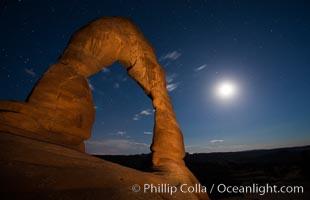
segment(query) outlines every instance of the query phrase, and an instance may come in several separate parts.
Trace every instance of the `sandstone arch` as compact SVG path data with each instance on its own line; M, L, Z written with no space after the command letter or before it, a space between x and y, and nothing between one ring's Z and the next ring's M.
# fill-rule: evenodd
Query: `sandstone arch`
M194 184L199 183L186 167L183 160L184 152L183 136L175 117L170 99L166 89L165 72L157 61L153 48L134 24L129 19L121 17L105 17L94 21L74 33L67 47L56 63L50 67L36 85L26 102L20 102L4 101L0 102L0 131L4 133L28 138L34 140L58 145L58 148L68 147L84 152L84 141L90 137L95 111L90 90L87 81L87 77L110 65L116 61L118 61L127 68L128 75L137 82L151 99L155 112L154 136L151 148L153 165L157 172L147 175L151 180L157 183L164 181L176 186L181 183ZM206 199L206 194L192 194L186 199Z

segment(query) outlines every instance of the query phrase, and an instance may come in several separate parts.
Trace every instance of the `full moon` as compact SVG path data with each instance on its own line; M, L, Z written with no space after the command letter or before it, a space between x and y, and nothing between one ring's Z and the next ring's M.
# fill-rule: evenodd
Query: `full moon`
M231 82L225 81L227 82L222 82L218 84L216 88L216 92L217 96L221 98L222 99L229 99L235 96L236 95L237 87L233 82Z

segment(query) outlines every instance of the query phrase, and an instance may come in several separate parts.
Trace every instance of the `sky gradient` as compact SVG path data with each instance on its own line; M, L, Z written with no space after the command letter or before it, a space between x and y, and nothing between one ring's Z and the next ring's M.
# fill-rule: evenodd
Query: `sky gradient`
M126 16L134 21L155 49L159 61L166 71L168 87L177 118L184 135L186 152L218 152L306 145L310 145L310 17L310 3L306 1L237 1L95 1L59 1L7 0L0 3L0 23L1 27L0 38L0 72L1 79L0 100L25 100L35 84L51 64L55 63L67 44L72 34L82 26L94 19L104 16ZM96 110L96 117L91 138L86 143L86 152L97 154L127 154L148 153L152 138L154 116L151 101L142 90L126 73L127 69L116 63L89 78ZM234 82L239 91L233 98L224 100L217 97L214 90L217 84L228 80Z

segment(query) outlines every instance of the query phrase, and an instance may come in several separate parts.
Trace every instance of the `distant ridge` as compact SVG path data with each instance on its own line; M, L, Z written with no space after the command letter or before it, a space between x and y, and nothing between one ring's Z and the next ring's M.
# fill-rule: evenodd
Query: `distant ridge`
M306 200L310 199L310 149L310 145L304 146L269 149L262 149L232 152L193 153L195 154L186 153L185 160L187 166L198 179L201 184L210 188L214 184L218 184L223 183L229 185L246 185L251 183L261 184L290 185L300 185L304 187L305 194L267 194L263 196L252 194L245 194L213 193L209 195L212 200L245 199L285 199L291 199ZM151 154L142 154L138 155L96 155L97 157L132 168L144 171L149 171L151 164Z
M191 154L205 154L222 153L235 153L250 152L261 151L265 151L282 150L291 150L289 149L299 150L310 149L310 145L305 145L303 146L299 146L285 147L273 148L269 148L263 149L265 148L259 149L247 150L235 151L219 152L215 152L201 153L197 152L199 153L188 153Z
M305 145L304 146L300 146L286 147L272 148L268 149L270 148L263 149L265 148L260 149L246 150L235 151L219 152L203 152L191 153L187 152L185 153L190 155L197 154L218 154L235 153L243 153L248 152L265 151L283 150L301 150L310 149L310 145ZM116 155L102 154L90 154L97 157L104 157L109 156L107 157L114 156L144 156L151 155L151 151L150 153L133 154L129 155L115 154Z

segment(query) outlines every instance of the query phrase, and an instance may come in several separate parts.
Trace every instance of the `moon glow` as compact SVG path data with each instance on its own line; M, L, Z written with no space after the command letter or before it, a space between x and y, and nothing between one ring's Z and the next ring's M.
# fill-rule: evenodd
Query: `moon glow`
M222 99L229 99L233 98L236 94L237 90L237 86L232 82L227 81L219 83L216 87L216 93L217 97L221 98Z

